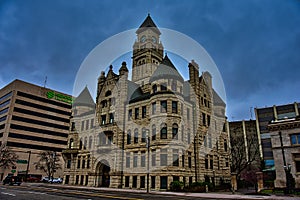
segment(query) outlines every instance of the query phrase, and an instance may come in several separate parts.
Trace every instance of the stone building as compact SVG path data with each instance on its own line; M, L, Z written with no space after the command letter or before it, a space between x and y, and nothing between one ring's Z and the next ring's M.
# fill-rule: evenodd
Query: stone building
M103 187L151 189L156 190L169 188L171 182L178 180L188 185L196 181L208 181L217 184L230 180L228 137L225 124L225 104L212 87L212 78L209 72L204 72L200 77L198 64L192 61L188 64L189 74L189 80L184 80L168 56L164 54L163 46L160 37L161 33L149 15L136 32L137 38L133 45L132 66L132 76L130 81L128 76L129 72L126 62L123 62L117 75L111 65L106 75L103 71L98 79L96 103L94 103L86 87L74 102L72 124L70 131L68 148L63 152L66 163L64 174L66 184L90 185Z
M290 188L293 187L293 178L295 181L295 187L300 189L300 127L300 120L299 116L297 117L287 118L279 120L274 120L268 125L268 129L270 134L273 154L274 158L274 162L276 174L276 178L274 184L276 188L284 188L289 185Z

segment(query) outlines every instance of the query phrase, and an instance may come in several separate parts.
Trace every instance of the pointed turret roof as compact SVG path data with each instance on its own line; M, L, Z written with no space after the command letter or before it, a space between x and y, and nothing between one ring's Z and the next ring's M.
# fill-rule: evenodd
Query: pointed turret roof
M160 79L168 79L166 78L176 79L182 82L184 81L182 77L179 73L174 65L168 57L166 54L162 61L153 74L150 79L150 82Z
M141 25L136 32L138 35L141 31L142 33L145 29L150 28L155 32L159 34L161 34L161 33L154 22L153 21L151 17L150 18L150 14L148 14L148 15L144 21Z
M73 106L80 106L95 107L95 103L87 87L87 85L79 95L80 96L76 97L73 103Z

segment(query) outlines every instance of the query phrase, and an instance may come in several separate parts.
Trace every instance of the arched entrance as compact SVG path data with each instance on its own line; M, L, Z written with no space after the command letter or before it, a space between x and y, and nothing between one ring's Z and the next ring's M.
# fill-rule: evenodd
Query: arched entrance
M109 187L110 183L110 168L109 163L105 160L101 160L98 164L96 169L97 171L97 186L100 187Z

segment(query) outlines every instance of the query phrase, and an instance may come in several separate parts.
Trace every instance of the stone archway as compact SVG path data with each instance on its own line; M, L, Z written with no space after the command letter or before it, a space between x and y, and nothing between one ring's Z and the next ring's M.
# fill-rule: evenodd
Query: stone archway
M109 187L110 185L110 166L107 160L101 160L97 165L96 171L97 177L97 184L95 184L99 187Z

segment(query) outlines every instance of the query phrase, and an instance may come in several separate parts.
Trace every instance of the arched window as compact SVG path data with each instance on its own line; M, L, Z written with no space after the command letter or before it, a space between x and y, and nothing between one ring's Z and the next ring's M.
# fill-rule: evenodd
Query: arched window
M160 138L163 139L167 139L167 124L166 123L162 123L161 125L161 129L160 133L161 131Z
M105 94L105 97L107 97L111 95L112 94L111 91L107 91Z
M138 143L138 129L135 129L134 132L134 143Z
M187 143L190 144L191 142L191 138L190 129L188 129L187 134Z
M176 80L173 80L172 83L171 87L172 91L176 92L177 90L177 85Z
M156 140L156 127L153 123L152 128L152 140Z
M157 91L157 85L155 83L152 87L153 94L154 93L158 92Z
M184 140L184 126L182 124L181 131L181 139L183 143Z
M86 149L87 147L87 137L84 138L84 143L83 148Z
M92 145L93 139L91 135L89 138L89 149L93 148L92 147Z
M146 142L146 128L142 128L142 135L141 142Z
M127 133L127 144L131 144L131 130L128 130Z
M80 151L83 147L83 145L82 138L80 140L79 147Z
M69 147L70 149L74 148L74 139L72 137L69 142Z
M178 138L178 126L175 122L172 126L172 138L177 140Z

